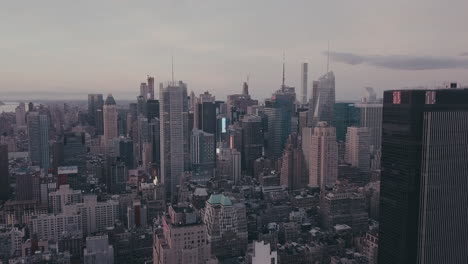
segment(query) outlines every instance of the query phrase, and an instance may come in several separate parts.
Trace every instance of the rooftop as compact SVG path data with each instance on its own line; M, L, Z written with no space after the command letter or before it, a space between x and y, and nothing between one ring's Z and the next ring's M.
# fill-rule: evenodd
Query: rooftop
M224 206L230 206L233 204L231 200L229 198L222 194L212 194L208 200L208 203L213 204L220 204Z

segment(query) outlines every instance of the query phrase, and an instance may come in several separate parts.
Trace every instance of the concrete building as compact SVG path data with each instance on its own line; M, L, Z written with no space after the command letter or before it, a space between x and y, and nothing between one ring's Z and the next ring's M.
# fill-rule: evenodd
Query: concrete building
M10 191L9 167L8 154L8 146L6 145L0 145L0 201L5 201L9 199Z
M203 171L211 171L212 175L216 164L215 138L214 134L207 133L202 130L196 129L192 129L191 142L191 157L192 167L196 172Z
M346 144L345 161L352 166L360 169L363 171L368 171L370 168L371 157L370 154L370 140L369 129L366 127L348 127L347 131L346 140Z
M368 214L366 208L366 203L364 195L360 193L350 192L328 192L321 200L320 209L320 213L323 227L328 229L332 228L336 225L348 225L355 231L365 231L368 227Z
M382 113L383 106L382 102L377 99L374 89L370 87L365 87L365 93L360 103L354 105L359 109L360 115L360 127L367 127L369 130L370 141L370 145L373 147L374 151L380 150L381 146L382 130L382 123L383 111Z
M103 111L104 133L104 138L103 136L105 146L107 151L110 146L113 139L118 137L118 121L117 123L118 116L116 103L112 95L110 93L107 98L103 107Z
M288 139L285 150L284 150L281 162L280 181L281 185L286 185L290 191L295 190L303 188L308 184L308 175L307 170L305 166L305 161L304 157L302 153L302 150L298 144L297 134L292 134Z
M26 124L26 109L25 104L26 103L22 102L15 108L15 115L17 129L25 126Z
M241 156L240 152L235 149L227 148L219 148L218 151L216 165L217 168L216 172L218 178L222 179L226 179L234 181L236 183L240 181L241 177Z
M212 259L210 244L207 234L207 227L200 219L196 212L192 207L182 206L170 206L168 214L162 219L162 228L156 230L154 234L153 253L153 264L189 263L204 264Z
M309 186L314 187L319 187L323 189L327 186L333 186L336 182L338 171L338 148L336 140L335 128L331 126L326 122L318 122L316 127L314 127L313 133L310 137L310 145L304 147L309 149L306 152L309 159Z
M263 241L254 241L253 253L252 260L252 264L279 264L278 259L277 252L272 250L270 244Z
M75 208L80 214L82 218L82 225L83 234L88 235L97 232L102 232L106 230L106 228L114 226L115 222L118 218L119 210L119 205L118 201L114 200L109 200L102 202L97 202L97 195L84 195L81 203L73 205L67 206L65 207Z
M307 104L308 96L308 63L302 63L301 66L301 87L302 89L301 102L304 106L305 105Z
M245 254L247 247L247 242L248 234L247 230L246 209L244 204L238 203L233 203L231 199L222 194L212 194L206 202L203 218L203 222L207 225L208 240L211 244L212 252L215 256L219 258L239 256Z
M160 131L161 142L160 146L161 150L161 181L166 187L166 195L169 200L175 201L177 194L176 187L183 172L190 165L189 148L189 142L188 138L189 134L188 125L188 111L187 88L186 84L180 81L179 83L170 83L166 88L161 87L160 92Z
M107 235L102 236L90 236L86 238L86 247L83 251L83 259L85 264L114 264L114 250L112 245L109 245L109 240Z
M75 208L71 207L66 207L61 214L44 214L36 215L31 217L29 226L31 230L31 234L36 235L38 239L48 240L52 240L57 241L60 235L65 232L82 232L82 223L83 221L82 216Z
M29 150L29 158L33 165L37 165L46 170L49 168L50 159L49 154L49 126L48 119L47 115L43 115L36 112L30 112L27 117L28 134Z
M102 119L102 116L97 117L99 116L97 115L102 115L103 106L104 105L103 96L102 94L88 94L88 122L90 125L95 127L98 132L100 130L98 126L98 119ZM98 114L98 110L102 110L99 112ZM99 133L96 134L100 135Z
M75 190L71 189L69 185L60 185L58 190L55 191L48 194L48 201L49 209L51 213L58 214L62 212L66 205L77 204L82 202L82 195L80 190Z
M147 226L147 209L146 205L142 205L140 201L133 201L131 205L132 206L127 207L127 225L128 229L141 228L146 228Z

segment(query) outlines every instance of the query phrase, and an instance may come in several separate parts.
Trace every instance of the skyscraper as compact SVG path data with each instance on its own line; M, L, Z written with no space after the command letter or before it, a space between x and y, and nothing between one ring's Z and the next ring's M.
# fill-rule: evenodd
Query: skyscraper
M281 156L284 144L282 142L282 130L284 119L283 121L281 110L276 101L270 100L266 100L264 112L267 118L267 129L265 132L266 141L265 148L265 154L271 161L275 162Z
M43 115L36 112L30 112L27 118L28 131L29 147L29 155L31 161L33 165L37 165L46 170L49 168L49 138L48 131L49 131L47 115Z
M467 206L468 196L468 170L467 166L468 154L468 89L442 89L440 90L397 90L384 92L382 147L382 168L380 198L379 263L423 263L427 264L440 263L466 263L468 256L467 244L468 228L466 221L468 214Z
M117 122L118 116L117 110L116 103L112 95L110 93L106 99L103 109L104 132L104 137L105 145L109 147L111 140L117 137L118 137L118 126Z
M354 105L359 109L360 115L360 126L369 128L369 130L371 145L375 151L380 150L381 146L382 130L382 108L383 106L381 102L377 100L377 98L373 88L369 87L365 87L365 93L360 103Z
M296 134L291 134L288 139L285 149L282 156L281 169L280 174L281 176L280 181L281 185L287 186L291 191L303 188L308 184L308 178L307 171L305 166L304 157L302 153L302 149L298 145L298 139Z
M97 127L96 119L97 111L103 109L103 95L101 94L88 94L88 121L90 125Z
M301 68L301 87L302 89L301 102L303 105L307 104L307 100L308 82L308 63L302 63Z
M192 166L195 171L201 171L205 170L213 172L216 164L216 154L215 145L214 134L207 133L203 131L195 128L192 132L191 141L191 158Z
M86 157L87 149L85 139L85 133L81 132L72 133L74 132L69 132L65 133L63 143L63 158L61 166L77 166L80 173L85 174L86 172Z
M25 104L26 103L22 102L16 107L15 111L16 119L16 126L19 127L24 127L26 124L26 109Z
M154 82L154 77L148 76L147 78L148 94L148 100L153 100L155 99Z
M354 103L338 102L334 106L334 114L333 125L336 129L336 134L338 142L344 142L346 139L346 135L348 127L353 126L359 126L359 120L360 114L359 108L356 107Z
M253 176L254 163L256 159L261 157L263 152L264 137L263 130L263 125L262 120L260 116L252 115L244 115L240 121L240 125L242 129L242 146L241 150L242 156L242 168L246 171L248 176Z
M148 98L148 87L147 83L143 82L140 85L140 94L139 98L140 96L146 101Z
M8 152L8 146L6 145L0 145L0 201L4 201L8 200L9 196L9 173Z
M309 186L314 187L319 187L322 189L327 186L331 186L335 184L337 178L338 162L338 148L336 140L335 128L331 126L326 122L319 122L313 131L311 138L311 143L309 147Z
M334 114L335 94L335 77L333 72L329 70L329 72L319 78L318 81L313 83L313 88L312 99L309 106L309 110L308 125L313 128L317 122L322 121L328 122L332 124Z
M357 167L363 171L368 171L370 168L370 144L369 131L367 127L348 127L347 131L346 140L346 146L345 161L354 167Z
M179 83L172 82L166 87L160 88L160 132L161 144L161 182L165 185L167 198L174 201L177 196L176 187L179 183L179 179L184 171L189 164L188 149L188 109L187 88L186 84L180 81Z

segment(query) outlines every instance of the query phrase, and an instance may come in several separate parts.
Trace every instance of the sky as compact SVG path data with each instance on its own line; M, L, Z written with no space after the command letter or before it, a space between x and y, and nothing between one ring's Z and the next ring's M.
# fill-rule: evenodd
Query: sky
M78 1L60 0L23 1L3 0L0 9L0 100L22 98L85 99L88 93L112 93L116 99L132 99L138 95L140 82L145 81L147 74L154 76L157 83L171 81L171 59L173 55L175 79L184 81L197 94L208 90L220 100L225 100L226 95L241 92L242 83L249 75L250 93L256 99L265 99L281 86L283 53L285 53L286 83L295 87L300 97L300 64L308 61L310 82L324 74L327 69L328 45L330 52L330 68L336 75L336 100L361 98L363 87L372 86L380 95L383 90L419 86L433 87L447 82L454 81L468 86L468 32L466 16L468 0L400 0L386 1L364 0L333 0L329 1L309 0L173 0L169 1L147 0L82 0Z

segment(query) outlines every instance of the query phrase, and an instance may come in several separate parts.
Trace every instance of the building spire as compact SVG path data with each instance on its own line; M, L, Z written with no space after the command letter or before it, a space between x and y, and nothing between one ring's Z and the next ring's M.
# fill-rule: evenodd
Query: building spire
M327 74L329 71L329 63L330 49L330 43L328 40L328 45L327 60Z
M285 87L285 53L283 50L283 63L282 78L282 87Z

